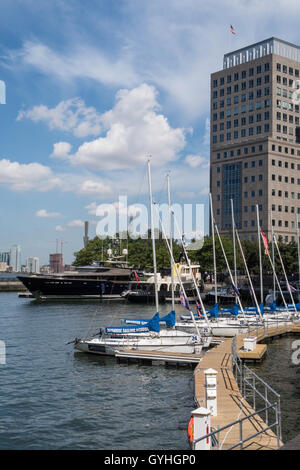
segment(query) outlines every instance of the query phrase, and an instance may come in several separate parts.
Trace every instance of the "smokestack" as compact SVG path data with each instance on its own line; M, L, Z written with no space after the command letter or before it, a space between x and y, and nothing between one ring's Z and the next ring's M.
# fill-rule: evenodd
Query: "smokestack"
M89 225L88 221L85 221L85 234L83 238L84 246L85 249L87 246L88 240L89 242L88 233L88 223Z

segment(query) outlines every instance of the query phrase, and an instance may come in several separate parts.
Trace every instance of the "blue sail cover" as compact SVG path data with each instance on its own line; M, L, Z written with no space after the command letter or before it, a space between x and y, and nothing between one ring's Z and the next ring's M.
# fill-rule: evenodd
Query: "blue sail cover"
M166 323L164 324L168 327L172 327L175 326L175 311L172 310L169 314L161 318L160 318L159 322L162 323Z
M235 316L237 316L239 313L239 308L237 304L236 304L230 309L230 313Z
M160 332L159 318L159 314L157 313L156 312L155 316L144 325L142 326L135 326L113 327L106 327L105 329L105 333L108 334L122 334L122 335L130 333L142 333L151 331Z
M159 318L159 322L160 324L164 324L168 327L172 327L175 326L175 312L173 311L172 310L169 314L163 317ZM140 325L146 325L149 323L149 319L124 319L125 324Z
M218 317L218 313L219 309L218 304L217 302L216 304L214 304L213 308L207 312L210 317Z
M264 306L261 302L261 304L259 304L259 307L260 313L259 313L257 308L256 307L256 311L258 315L260 314L263 315L264 311Z

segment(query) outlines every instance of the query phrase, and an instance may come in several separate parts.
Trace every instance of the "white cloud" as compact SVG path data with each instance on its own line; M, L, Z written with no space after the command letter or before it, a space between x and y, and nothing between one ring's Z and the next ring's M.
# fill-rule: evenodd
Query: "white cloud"
M47 210L46 209L42 209L40 210L39 210L34 214L38 217L45 218L49 218L58 217L62 215L58 212L47 212Z
M80 220L77 219L77 220L70 221L67 225L70 227L82 227L84 226L84 222Z
M120 58L112 59L110 54L104 55L99 48L84 45L72 44L67 53L57 52L53 50L49 47L37 41L25 41L21 50L11 53L11 57L22 61L22 63L36 68L44 74L58 78L64 81L81 78L93 79L98 82L105 84L117 86L131 86L137 82L137 77L130 63L130 58L124 49L120 49Z
M101 121L107 130L106 135L95 140L83 143L73 155L62 155L62 158L66 158L73 164L96 170L108 170L125 169L144 162L148 154L152 155L151 164L161 166L178 158L178 154L186 145L185 136L186 130L179 128L174 129L170 126L166 117L158 113L159 107L157 100L157 92L153 86L143 84L131 90L120 90L116 96L116 104L112 109L101 116Z
M111 193L112 191L111 187L107 184L104 183L100 181L92 180L85 180L80 184L79 188L79 192L80 194L91 195L97 195L95 194L102 195L106 195Z
M89 214L94 215L96 215L96 213L98 205L96 202L93 202L88 205L84 207L86 208L84 209L87 209Z
M195 168L203 164L206 160L205 158L199 155L193 155L191 154L186 156L185 161L191 168Z
M65 230L61 225L57 225L55 228L56 231L59 232L63 232Z
M50 168L39 163L33 162L35 163L22 164L18 162L12 162L6 159L2 159L0 162L0 184L7 186L16 191L21 191L36 190L42 192L48 191L55 188L61 187L62 182L59 177L55 176Z
M72 148L72 146L67 142L58 142L60 143L55 143L53 147L53 151L50 157L56 158L63 159L67 158Z
M127 205L127 196L121 196L119 200L112 203L98 204L95 201L84 207L88 210L88 214L100 216L104 215L108 213L112 213L118 215L118 214L127 217L134 217L141 214L142 210L140 206L136 204Z
M35 106L27 111L23 110L19 111L17 118L19 120L26 118L36 122L43 122L47 124L50 130L57 129L63 131L70 132L76 136L82 138L91 135L95 136L100 134L101 129L100 116L96 111L94 107L86 107L84 101L78 98L74 98L65 101L61 101L55 108L49 108L44 105Z

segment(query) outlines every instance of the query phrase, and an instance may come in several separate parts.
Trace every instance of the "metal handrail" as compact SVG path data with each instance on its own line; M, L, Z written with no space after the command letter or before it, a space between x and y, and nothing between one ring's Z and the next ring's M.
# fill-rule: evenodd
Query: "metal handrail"
M224 430L228 428L232 427L237 424L240 424L240 435L242 435L242 423L246 420L248 420L256 415L262 413L271 408L276 408L278 403L274 403L251 414L237 420L228 424L197 439L193 441L193 449L195 448L195 444L207 438L212 437ZM261 434L275 426L278 426L278 417L276 412L276 422L244 439L240 439L240 441L226 450L230 450L240 445L243 449L243 443L253 438L260 434ZM279 441L278 443L278 449L279 447Z

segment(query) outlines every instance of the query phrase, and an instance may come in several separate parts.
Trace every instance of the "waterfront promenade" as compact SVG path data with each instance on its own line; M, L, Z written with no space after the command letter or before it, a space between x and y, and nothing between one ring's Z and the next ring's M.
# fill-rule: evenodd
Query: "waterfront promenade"
M233 372L233 357L234 351L233 342L234 338L225 338L222 343L207 352L194 371L195 383L195 397L200 407L206 407L205 390L205 378L204 371L207 369L213 369L217 371L217 416L211 416L211 426L214 428L221 428L248 415L255 413L255 411L243 397L240 391ZM268 429L267 425L260 416L257 414L251 418L243 421L242 430L242 436L244 440L260 431L264 432L250 439L242 445L244 450L274 450L283 445L278 439L272 429ZM287 324L266 328L262 328L251 331L251 336L256 336L258 343L274 337L287 334L300 333L300 321L296 324ZM240 424L236 424L220 432L218 438L221 449L225 450L236 444L240 441ZM243 349L243 339L250 335L248 333L236 336L236 353ZM235 448L240 450L240 446Z

